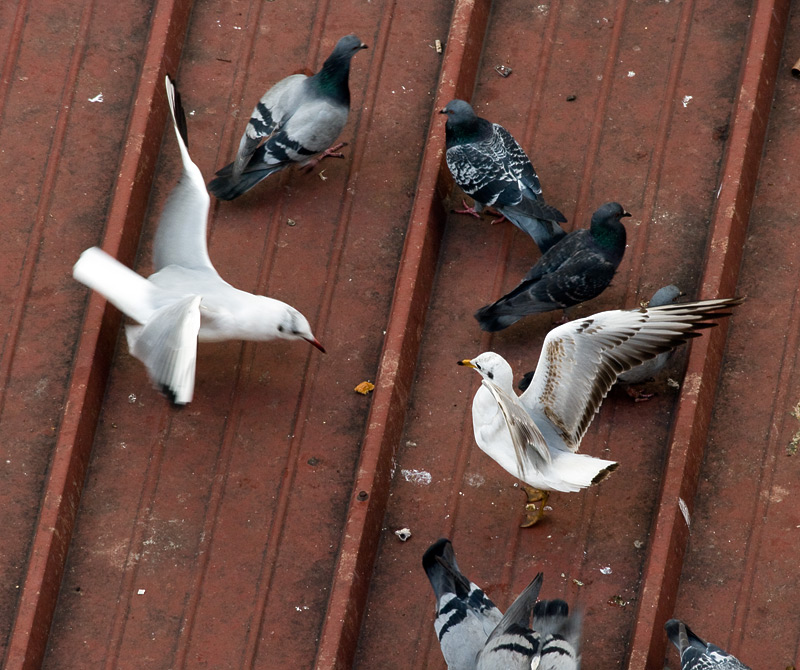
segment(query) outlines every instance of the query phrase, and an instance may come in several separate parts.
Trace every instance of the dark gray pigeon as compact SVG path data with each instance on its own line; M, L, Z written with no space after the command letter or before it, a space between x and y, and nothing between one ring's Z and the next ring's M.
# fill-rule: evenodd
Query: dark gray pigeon
M559 599L554 600L537 602L533 609L533 623L532 628L537 635L540 643L539 662L537 666L532 662L531 667L536 667L540 670L577 670L580 666L580 654L581 616L577 614L570 615L567 603Z
M539 572L532 581L520 594L494 629L477 657L477 670L531 670L533 659L541 652L540 636L530 626L531 618L544 576Z
M678 650L680 657L682 670L750 670L750 668L730 654L710 643L706 642L695 634L691 630L685 623L676 619L670 619L665 625L665 629L670 640Z
M558 224L567 220L561 212L544 202L540 183L533 166L522 148L506 129L477 116L469 103L457 99L451 101L440 113L447 114L446 131L446 161L456 183L464 192L475 200L475 209L457 210L477 216L477 211L485 207L492 207L531 237L543 253L567 234Z
M478 310L475 316L483 330L493 332L506 328L527 315L567 308L598 296L610 283L623 257L626 244L626 232L620 218L631 216L619 203L611 202L603 205L592 216L590 228L571 232L545 252L517 287L497 301Z
M332 146L347 122L350 104L350 95L348 83L351 59L356 52L367 47L353 34L341 38L319 72L310 77L303 74L297 74L284 78L267 91L255 107L242 139L234 162L220 169L208 187L210 192L221 200L232 200L249 190L266 177L295 163L312 167L324 156L342 156L333 152L344 145Z
M458 568L451 542L443 537L433 543L423 555L422 563L435 594L436 602L436 617L434 626L444 658L450 670L475 670L477 655L503 615L482 590L463 575Z

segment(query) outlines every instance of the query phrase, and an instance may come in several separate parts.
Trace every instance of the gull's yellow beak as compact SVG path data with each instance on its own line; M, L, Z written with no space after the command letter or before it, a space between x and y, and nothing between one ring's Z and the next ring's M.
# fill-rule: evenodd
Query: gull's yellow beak
M463 359L465 360L458 361L457 364L461 366L464 366L469 367L475 369L475 365L472 364L471 360L467 359Z

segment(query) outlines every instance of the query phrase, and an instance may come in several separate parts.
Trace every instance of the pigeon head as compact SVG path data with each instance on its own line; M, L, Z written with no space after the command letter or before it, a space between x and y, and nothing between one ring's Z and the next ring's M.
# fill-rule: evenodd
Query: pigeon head
M290 340L297 339L301 339L307 341L322 352L326 353L324 347L317 341L312 332L309 324L307 320L300 312L288 305L286 305L276 326L277 332L277 337Z
M367 47L356 35L347 35L339 40L334 49L323 65L321 69L312 79L311 85L324 94L333 98L349 106L350 96L348 83L351 58L356 52Z
M511 388L513 381L513 373L511 368L507 361L501 356L494 352L485 352L470 361L469 359L458 361L457 364L475 369L483 378L491 381L496 385L502 388Z
M631 217L630 213L626 211L622 205L616 202L609 202L606 203L596 210L591 219L591 224L606 222L612 220L618 220L624 217Z
M619 219L632 216L619 203L609 202L597 209L591 219L590 230L593 240L615 259L617 263L621 260L626 244L626 230Z
M477 116L470 104L462 100L454 99L447 104L439 113L448 115L445 128L446 132L446 141L448 149L454 145L463 144L484 139L492 134L492 124Z
M478 118L471 105L465 101L458 99L454 99L447 104L439 113L448 115L447 124L455 124L454 125L474 123Z
M360 39L354 34L350 34L341 38L337 43L330 57L331 58L345 59L349 60L359 50L368 48L366 44L362 43Z

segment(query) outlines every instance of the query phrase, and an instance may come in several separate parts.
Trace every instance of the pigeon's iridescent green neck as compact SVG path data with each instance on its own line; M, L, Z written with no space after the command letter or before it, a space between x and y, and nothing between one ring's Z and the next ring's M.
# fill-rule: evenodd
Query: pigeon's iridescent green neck
M626 242L626 231L624 226L619 219L607 219L596 222L594 220L591 225L591 235L598 245L607 249L620 249L624 250Z
M475 116L467 119L460 119L456 124L449 120L445 128L446 142L448 146L470 143L480 141L491 135L491 124L487 121L479 117Z
M350 57L341 56L337 54L332 54L325 62L322 68L314 77L317 89L326 96L342 102L349 105L350 99L350 95L348 82L350 66Z

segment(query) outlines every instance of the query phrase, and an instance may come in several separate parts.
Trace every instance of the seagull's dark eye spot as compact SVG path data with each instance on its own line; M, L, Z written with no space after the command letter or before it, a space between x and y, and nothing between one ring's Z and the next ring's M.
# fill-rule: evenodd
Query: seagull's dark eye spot
M282 325L278 325L277 330L282 333L284 332L284 327Z
M494 376L492 372L487 372L487 375L489 379L493 379Z

